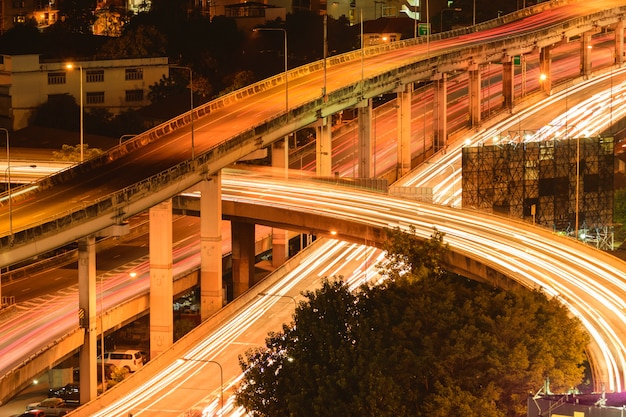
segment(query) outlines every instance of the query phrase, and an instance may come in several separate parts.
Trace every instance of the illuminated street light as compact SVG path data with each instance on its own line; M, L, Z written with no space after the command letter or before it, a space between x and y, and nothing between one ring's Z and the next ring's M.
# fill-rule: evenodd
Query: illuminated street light
M182 66L170 66L170 68L179 69L185 69L189 71L189 75L190 85L189 84L190 92L190 109L191 141L191 158L195 160L195 154L194 131L194 114L193 109L194 111L193 90L193 83L192 70L190 67Z
M11 179L10 172L12 168L18 168L23 167L36 168L38 165L15 166L11 166L7 160L7 167L5 170L5 180L7 184L9 215L9 224L10 244L12 244L13 240L12 212L12 205L11 184ZM8 146L7 147L7 154L8 152ZM8 139L6 144L8 145ZM8 138L8 133L6 137Z
M80 109L80 162L82 163L84 160L84 127L83 120L84 116L83 115L84 111L83 100L83 69L81 65L71 64L73 63L69 63L65 65L67 69L72 70L77 65L79 69L80 85L80 97L79 101Z
M198 362L211 363L215 364L219 367L220 371L220 416L224 416L224 393L223 370L222 365L218 362L214 360L203 359L187 358L181 358L182 361L193 362Z
M253 32L260 31L282 31L284 35L284 67L285 89L285 111L287 115L289 110L288 99L288 62L287 58L288 50L287 33L286 29L282 28L264 27L253 28Z

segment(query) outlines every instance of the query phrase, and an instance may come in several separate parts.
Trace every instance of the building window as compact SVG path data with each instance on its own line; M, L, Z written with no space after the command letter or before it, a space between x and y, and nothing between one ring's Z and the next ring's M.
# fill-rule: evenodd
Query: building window
M11 3L13 4L13 9L23 9L25 6L25 1L23 0L15 0Z
M126 102L132 102L143 101L143 98L144 94L143 90L139 89L140 90L126 90L125 94L126 98Z
M48 85L52 85L65 84L66 82L66 73L64 72L49 72L48 75Z
M89 104L103 104L104 102L104 92L87 92L86 95L86 103Z
M125 80L129 81L132 80L142 80L143 78L143 73L142 68L130 68L125 70Z
M104 82L104 70L87 70L86 73L86 83Z

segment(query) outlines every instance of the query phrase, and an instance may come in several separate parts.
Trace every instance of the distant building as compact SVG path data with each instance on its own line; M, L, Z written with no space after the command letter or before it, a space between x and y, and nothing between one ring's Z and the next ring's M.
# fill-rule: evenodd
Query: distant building
M12 1L0 0L1 5L0 10L0 35L18 23L24 23L31 19L35 19L39 28L44 28L55 23L59 18L58 3L54 0L16 0Z
M414 20L406 17L383 17L375 20L364 22L363 33L363 45L367 47L382 44L398 41L402 39L408 38L413 36L414 28Z
M32 112L35 108L56 96L70 94L80 103L80 92L82 87L84 109L103 107L114 114L130 109L137 109L150 104L148 97L149 87L157 82L163 77L169 76L168 57L86 61L74 62L75 69L66 68L67 62L55 61L42 61L39 55L0 55L0 125L11 130L21 129L27 126ZM82 84L79 77L82 70Z

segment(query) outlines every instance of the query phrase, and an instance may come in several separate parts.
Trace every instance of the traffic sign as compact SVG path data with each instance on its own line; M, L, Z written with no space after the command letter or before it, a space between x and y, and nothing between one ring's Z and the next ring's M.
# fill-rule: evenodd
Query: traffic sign
M430 24L428 23L419 23L418 26L418 35L421 36L425 36L430 35Z

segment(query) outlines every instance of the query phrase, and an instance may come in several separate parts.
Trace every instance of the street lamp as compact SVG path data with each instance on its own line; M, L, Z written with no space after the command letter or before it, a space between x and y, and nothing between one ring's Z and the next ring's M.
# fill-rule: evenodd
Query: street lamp
M264 296L282 297L291 299L294 303L295 308L297 308L297 303L296 299L292 296L279 294L275 294L263 292L262 292L257 295Z
M182 361L191 362L198 362L211 363L215 364L219 367L220 371L220 414L223 417L224 413L224 397L223 393L224 393L223 370L222 365L218 362L214 360L203 359L187 358L181 358Z
M9 142L10 144L9 137L9 132L8 130L4 128L0 128L0 131L4 131L6 135L6 152L7 166L7 170L10 166L10 149Z
M11 185L11 181L10 170L13 168L17 168L21 166L10 166L7 160L7 167L5 170L5 180L7 184L9 215L9 224L10 244L13 240L12 214L12 204ZM38 166L33 164L33 165L22 166L25 167L35 168ZM8 152L8 146L7 147L7 154ZM8 144L8 140L7 143Z
M287 36L287 32L285 28L262 27L258 27L253 29L253 31L282 31L284 35L284 61L285 95L285 111L287 115L289 110L288 99L288 62L287 58L288 50Z
M80 85L80 97L79 101L80 109L80 162L82 163L84 160L84 133L83 114L84 110L83 101L83 69L81 65L72 64L71 63L66 64L66 68L72 70L77 65L79 69Z
M133 134L124 134L119 138L119 142L118 146L121 146L123 139L131 138L137 135Z
M448 11L459 12L463 10L460 8L443 8L440 12L440 32L443 32L443 13L444 11Z
M193 109L194 111L193 90L193 83L192 70L190 67L182 66L172 66L169 68L181 69L185 69L189 71L190 83L189 87L190 89L190 109L191 141L191 158L195 160L195 156L194 129L194 114Z

